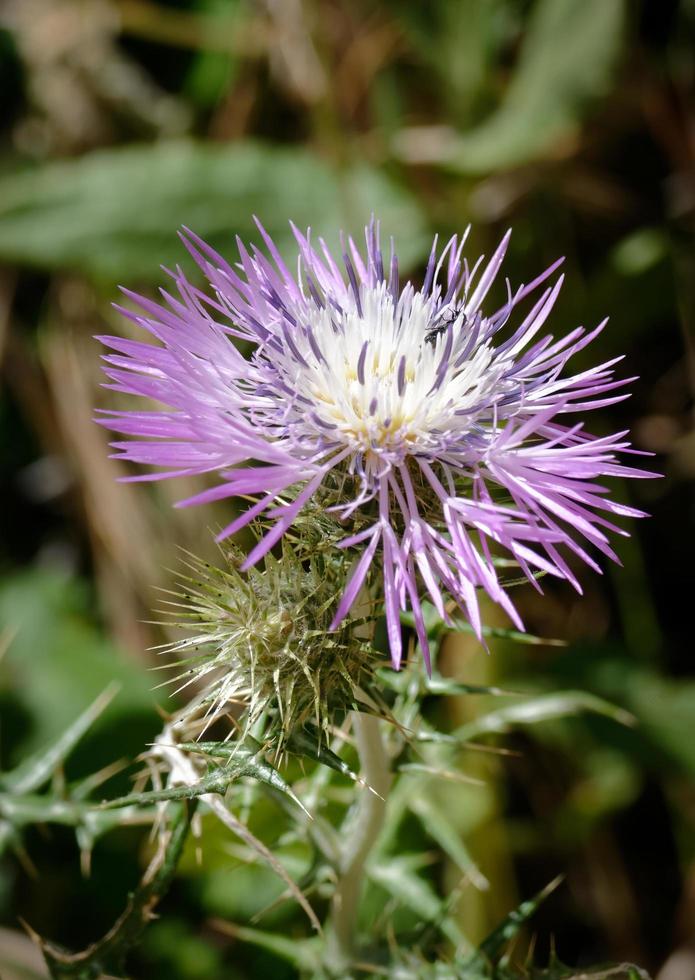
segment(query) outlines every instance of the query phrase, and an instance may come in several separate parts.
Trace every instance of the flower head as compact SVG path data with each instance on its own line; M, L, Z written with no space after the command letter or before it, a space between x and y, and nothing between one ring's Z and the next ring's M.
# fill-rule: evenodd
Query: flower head
M625 432L599 438L587 433L575 415L628 397L616 391L628 381L613 379L615 359L575 374L563 370L571 356L588 345L604 327L574 329L560 339L541 333L559 293L563 277L548 285L560 262L514 292L508 284L504 306L487 311L485 301L505 255L508 233L486 265L481 257L471 268L462 253L467 235L452 238L438 254L435 238L421 287L400 283L394 244L386 261L380 246L378 223L366 228L366 252L348 238L340 265L321 239L317 247L293 225L298 251L297 274L292 274L260 224L267 252L238 243L239 262L233 267L189 230L181 237L211 285L208 293L191 284L180 270L172 274L179 296L163 292L162 304L126 292L140 310L121 312L155 337L157 345L113 337L100 338L114 351L105 358L113 389L154 399L168 407L136 412L106 412L101 423L136 439L114 443L118 457L165 469L148 479L216 471L221 483L182 503L203 503L227 497L254 497L258 500L219 534L223 539L262 514L271 527L246 558L247 569L267 553L311 502L346 526L342 548L362 547L332 621L333 629L347 616L373 564L380 566L391 656L397 667L402 657L399 611L412 608L421 647L428 657L421 602L425 593L447 620L446 596L456 601L481 637L477 589L482 588L524 628L499 579L495 554L503 548L534 584L540 571L579 584L567 559L568 550L598 570L585 542L614 559L605 531L623 533L605 515L641 516L641 512L610 500L600 478L616 475L642 477L652 474L620 464L617 455L630 451ZM532 293L536 297L515 323L516 308Z
M329 629L335 603L345 576L343 555L323 549L309 553L303 541L296 549L285 539L279 558L268 555L262 567L253 567L243 574L239 569L244 557L238 548L227 549L225 567L220 568L189 555L174 600L164 600L162 611L169 627L181 629L186 635L160 648L160 652L174 657L171 667L180 690L195 688L195 693L177 717L178 727L198 735L232 712L242 730L241 741L265 719L264 738L280 753L310 723L319 738L329 738L332 724L341 723L346 711L376 704L377 693L367 699L363 691L370 689L377 659L363 635L362 623L345 620L335 632Z

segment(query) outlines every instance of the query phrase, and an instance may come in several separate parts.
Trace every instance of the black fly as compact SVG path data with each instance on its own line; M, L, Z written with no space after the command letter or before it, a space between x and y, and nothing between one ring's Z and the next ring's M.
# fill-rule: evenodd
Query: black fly
M461 307L446 307L433 318L432 325L428 329L424 337L424 342L434 345L438 337L445 333L451 323L452 323L461 315L461 326L464 326L466 322L466 317L465 313L461 313Z

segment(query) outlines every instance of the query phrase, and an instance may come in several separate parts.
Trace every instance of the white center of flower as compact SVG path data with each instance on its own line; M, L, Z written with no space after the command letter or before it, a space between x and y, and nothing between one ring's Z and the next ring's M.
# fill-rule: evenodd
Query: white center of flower
M464 309L453 307L436 312L434 299L413 290L408 284L395 304L385 282L375 287L361 287L359 309L355 300L347 310L308 308L298 318L298 329L292 333L294 352L286 348L281 359L288 383L308 401L297 404L293 420L307 435L319 432L329 441L346 444L368 457L425 453L441 448L443 442L469 431L478 407L489 406L501 371L493 365L494 350L487 344L476 344Z

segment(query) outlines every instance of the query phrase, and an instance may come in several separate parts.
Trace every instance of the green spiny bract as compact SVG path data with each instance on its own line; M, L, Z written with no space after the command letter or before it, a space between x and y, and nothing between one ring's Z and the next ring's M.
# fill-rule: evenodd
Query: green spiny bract
M194 688L195 695L178 716L192 734L200 734L223 717L235 720L243 737L262 728L262 738L279 753L284 750L290 737L311 723L325 736L349 709L374 702L366 693L379 658L365 638L365 621L352 619L333 632L328 629L348 571L345 558L339 551L330 557L287 541L279 558L269 554L262 566L240 571L243 553L232 547L225 550L226 567L220 568L189 555L186 561L187 573L178 575L182 588L166 606L180 610L168 625L184 629L192 635L166 645L161 652L175 655L177 665L183 667L180 690Z

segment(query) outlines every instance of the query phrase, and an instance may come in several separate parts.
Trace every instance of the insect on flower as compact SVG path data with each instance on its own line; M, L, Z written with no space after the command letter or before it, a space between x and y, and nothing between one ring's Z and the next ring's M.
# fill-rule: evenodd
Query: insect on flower
M600 570L586 543L616 561L605 532L625 533L607 518L643 514L610 498L602 477L647 477L653 474L621 464L619 456L632 451L625 432L598 437L587 432L577 415L621 400L624 381L612 377L617 358L576 373L564 372L570 357L587 346L605 326L575 328L558 340L542 332L563 283L556 262L528 284L511 291L501 308L488 310L485 299L503 263L509 232L486 264L482 257L471 267L462 254L467 235L451 238L439 253L435 239L421 286L401 285L393 241L387 262L381 248L377 222L367 227L365 253L348 238L339 264L321 238L316 246L293 225L298 254L298 273L292 275L269 235L258 225L267 251L238 242L239 261L233 266L189 230L182 239L209 282L209 291L200 290L178 270L172 274L178 296L163 291L161 304L125 291L139 309L121 312L153 336L155 344L115 337L100 338L112 351L105 359L111 388L165 404L140 411L105 411L101 423L134 439L114 443L117 457L164 470L135 480L215 472L221 482L181 504L206 503L233 496L258 499L220 533L223 539L260 516L271 527L246 558L245 567L253 566L278 542L308 504L330 512L347 530L339 546L359 549L331 626L336 627L351 609L372 567L380 569L391 656L396 668L402 657L400 612L411 607L423 655L429 654L421 604L426 595L447 621L446 597L454 599L482 640L477 590L484 589L520 629L524 627L498 576L494 553L507 551L534 585L539 571L562 578L580 588L567 553ZM511 320L524 300L533 296L516 323ZM243 355L234 341L250 342L251 354Z
M439 311L430 325L424 337L426 343L434 343L439 336L446 332L449 324L455 322L458 317L461 316L461 327L465 326L467 321L466 316L462 309L447 307L443 311Z

